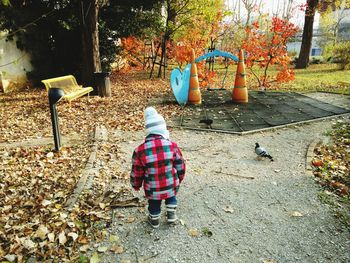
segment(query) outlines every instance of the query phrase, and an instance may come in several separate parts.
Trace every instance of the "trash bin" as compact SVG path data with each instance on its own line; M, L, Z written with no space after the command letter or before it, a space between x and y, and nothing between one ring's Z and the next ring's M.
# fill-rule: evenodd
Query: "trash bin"
M110 73L108 72L95 72L94 74L94 78L95 86L97 90L98 95L101 97L111 97L111 88L110 79L109 77Z

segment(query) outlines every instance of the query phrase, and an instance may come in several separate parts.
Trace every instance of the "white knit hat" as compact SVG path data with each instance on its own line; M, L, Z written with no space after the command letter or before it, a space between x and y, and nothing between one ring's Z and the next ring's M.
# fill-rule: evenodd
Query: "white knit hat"
M146 131L148 136L150 134L155 134L162 135L164 138L169 139L169 131L167 130L166 123L164 119L161 115L157 113L156 109L153 107L147 107L144 112Z

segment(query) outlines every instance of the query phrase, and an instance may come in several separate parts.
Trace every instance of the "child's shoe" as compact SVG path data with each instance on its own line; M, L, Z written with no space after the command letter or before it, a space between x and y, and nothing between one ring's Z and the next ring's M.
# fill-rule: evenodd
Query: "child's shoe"
M167 211L167 222L169 223L173 223L177 221L176 210L177 205L173 205L170 204L166 205Z
M148 221L152 227L153 228L158 228L160 224L160 214L156 215L149 214L148 219Z

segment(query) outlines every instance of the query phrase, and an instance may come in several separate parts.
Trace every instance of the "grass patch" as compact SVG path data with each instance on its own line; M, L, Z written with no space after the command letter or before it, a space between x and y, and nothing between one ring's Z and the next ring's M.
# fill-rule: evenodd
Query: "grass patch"
M350 85L346 87L339 84L340 81L350 83L350 70L340 70L338 64L314 64L305 69L294 69L295 74L295 80L289 83L273 84L268 90L296 91L297 92L314 92L319 91L343 94L350 94ZM233 88L237 66L238 65L230 65L226 77L224 85L222 84L226 71L225 67L219 64L215 64L214 69L217 75L214 80L214 83L210 86L217 88L221 88L223 87L227 89ZM258 89L258 84L256 79L250 71L251 70L246 69L247 77L247 83L248 89L255 90L253 89ZM268 71L268 75L274 76L276 75L278 68L275 66L271 66ZM259 75L263 74L263 70L256 67L255 72ZM169 71L167 75L170 75L170 71L176 66L173 67L169 66ZM294 68L294 66L290 67Z

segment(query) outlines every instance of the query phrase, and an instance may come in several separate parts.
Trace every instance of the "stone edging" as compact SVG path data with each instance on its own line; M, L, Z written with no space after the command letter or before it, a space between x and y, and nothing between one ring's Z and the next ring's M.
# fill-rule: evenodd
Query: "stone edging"
M312 165L312 161L315 155L314 154L314 150L318 145L322 144L323 141L320 139L315 139L309 144L308 149L306 155L306 161L305 166L306 174L311 175L313 175L312 170L313 172Z
M90 188L95 177L98 176L100 167L97 159L98 143L101 142L107 141L108 137L107 129L103 126L96 126L94 134L94 142L91 153L85 167L82 172L82 174L78 182L73 193L66 203L65 206L67 210L71 210L76 203L81 193L85 190Z

